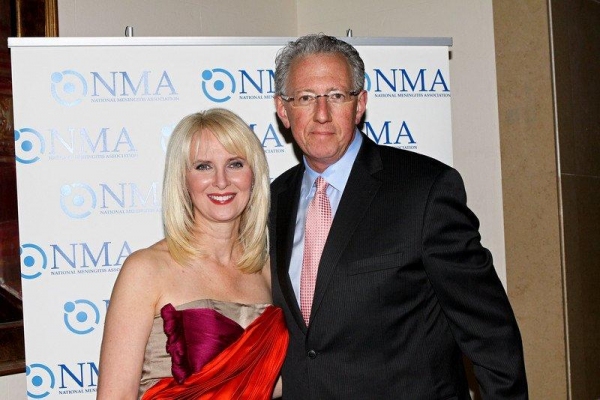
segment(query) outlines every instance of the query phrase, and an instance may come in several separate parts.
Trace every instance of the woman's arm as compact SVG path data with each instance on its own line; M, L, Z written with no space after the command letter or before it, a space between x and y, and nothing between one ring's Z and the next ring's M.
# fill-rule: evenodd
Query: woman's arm
M152 326L158 293L157 277L149 257L145 254L151 250L141 250L129 256L123 265L114 285L107 313L101 349L99 369L99 378L97 400L136 399L139 387L145 349Z

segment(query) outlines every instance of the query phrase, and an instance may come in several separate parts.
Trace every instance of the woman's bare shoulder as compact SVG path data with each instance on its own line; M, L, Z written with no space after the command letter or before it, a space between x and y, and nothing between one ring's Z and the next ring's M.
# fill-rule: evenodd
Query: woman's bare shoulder
M171 259L165 240L164 239L148 247L137 250L131 253L126 259L121 269L122 273L132 274L136 275L155 274L161 271L164 267L166 265L170 263Z
M166 244L163 244L164 240L156 243L146 248L140 249L135 251L129 255L123 264L115 282L113 290L113 295L117 301L124 299L125 303L137 303L141 302L150 306L153 310L156 303L162 294L163 290L163 283L169 276L167 272L169 261L169 255ZM111 305L113 301L111 298Z

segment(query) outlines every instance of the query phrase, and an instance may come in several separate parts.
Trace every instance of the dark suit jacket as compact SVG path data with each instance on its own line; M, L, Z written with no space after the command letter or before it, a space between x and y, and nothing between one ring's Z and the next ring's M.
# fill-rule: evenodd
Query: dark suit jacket
M484 399L526 399L527 391L521 337L504 289L496 274L489 251L481 246L477 218L467 207L463 182L457 171L435 160L414 153L377 145L365 137L351 172L328 237L320 263L309 328L304 323L288 274L300 188L304 167L302 163L284 173L272 183L271 240L272 280L274 303L283 308L290 335L290 344L282 371L284 400L303 399L470 399L462 359L463 354L471 360Z

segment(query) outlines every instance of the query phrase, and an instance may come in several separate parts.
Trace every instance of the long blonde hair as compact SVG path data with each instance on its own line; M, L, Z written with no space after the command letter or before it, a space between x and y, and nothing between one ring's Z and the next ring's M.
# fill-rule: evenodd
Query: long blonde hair
M197 256L202 255L202 249L193 246L192 242L194 227L194 212L192 203L186 184L186 173L191 168L190 151L193 139L204 130L210 131L227 151L245 159L253 172L253 186L249 202L241 215L239 235L239 242L242 248L242 254L237 264L238 269L246 273L260 272L268 257L268 233L267 222L270 203L270 182L267 161L260 141L246 123L234 113L222 108L214 108L186 116L176 126L170 138L167 148L163 187L163 222L168 249L175 260L184 265Z

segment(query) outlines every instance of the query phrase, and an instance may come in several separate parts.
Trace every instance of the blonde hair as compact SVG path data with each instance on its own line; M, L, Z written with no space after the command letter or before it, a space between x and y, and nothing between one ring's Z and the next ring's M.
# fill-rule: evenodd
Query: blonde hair
M170 138L167 148L163 187L163 222L168 249L175 260L184 265L197 256L202 255L202 249L193 246L192 241L194 229L194 212L192 203L186 184L186 173L191 167L190 150L194 137L198 137L203 130L210 131L227 151L245 159L253 172L253 182L250 200L241 215L238 240L242 248L242 254L237 264L238 269L246 273L254 273L260 271L268 258L268 233L267 222L270 203L270 181L267 161L261 143L255 134L241 118L231 111L221 108L214 108L186 116L176 126Z

